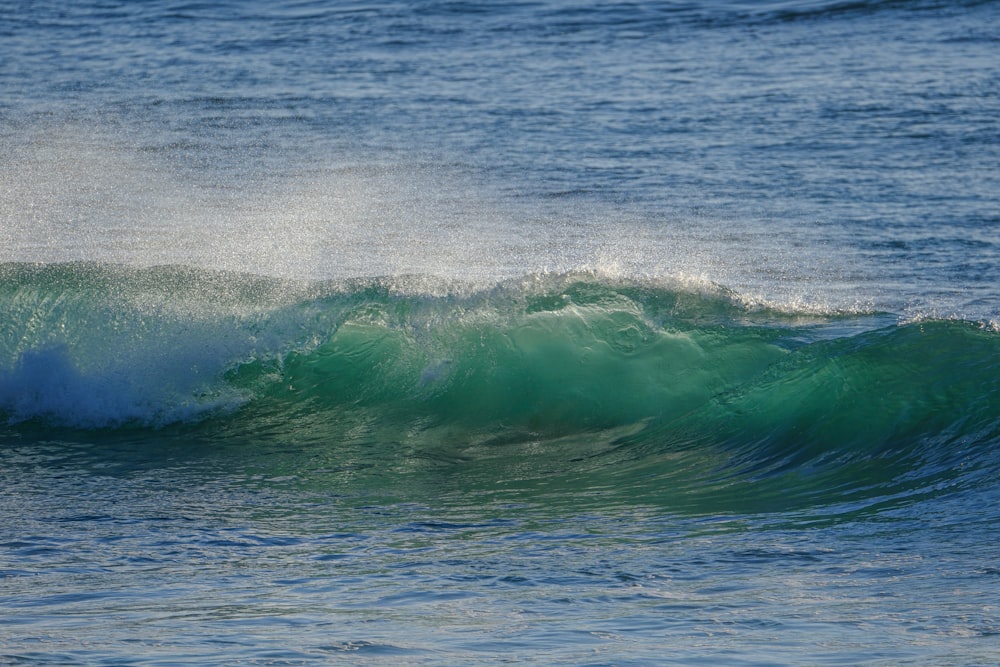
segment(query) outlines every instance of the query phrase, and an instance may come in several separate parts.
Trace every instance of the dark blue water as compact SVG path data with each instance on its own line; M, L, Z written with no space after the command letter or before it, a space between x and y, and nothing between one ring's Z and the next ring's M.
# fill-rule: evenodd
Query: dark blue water
M1000 501L1000 5L994 2L715 2L57 3L0 1L0 662L18 664L221 664L992 665L1000 654L1000 570L996 554Z

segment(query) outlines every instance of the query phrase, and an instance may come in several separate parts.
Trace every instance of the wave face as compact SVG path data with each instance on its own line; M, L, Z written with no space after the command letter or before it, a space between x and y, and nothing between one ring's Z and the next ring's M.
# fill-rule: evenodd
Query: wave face
M910 492L973 460L990 457L1000 436L1000 338L994 330L962 321L930 320L899 324L888 314L792 312L743 303L736 294L712 285L618 280L591 274L532 275L482 291L420 277L308 284L176 268L133 269L85 264L47 266L7 265L2 269L3 336L0 351L0 409L11 430L88 429L97 434L171 432L222 444L263 442L320 443L329 448L366 445L417 453L421 457L467 461L544 451L551 469L596 470L634 485L649 477L729 494L732 481L779 477L807 496L820 487L853 493L890 483Z

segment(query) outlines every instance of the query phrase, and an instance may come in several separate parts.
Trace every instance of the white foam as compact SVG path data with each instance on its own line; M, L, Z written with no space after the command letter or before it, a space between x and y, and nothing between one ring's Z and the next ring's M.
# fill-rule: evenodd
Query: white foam
M0 408L12 422L40 418L65 426L93 428L115 426L133 422L145 425L158 425L195 419L208 412L234 409L242 402L240 397L231 392L227 396L192 393L194 376L183 377L179 374L164 375L164 368L149 368L119 364L88 371L78 369L66 345L24 352L10 371L0 370Z

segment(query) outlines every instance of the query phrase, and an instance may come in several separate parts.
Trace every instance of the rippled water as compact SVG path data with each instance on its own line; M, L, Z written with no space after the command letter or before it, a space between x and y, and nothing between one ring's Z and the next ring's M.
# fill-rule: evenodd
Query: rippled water
M996 551L1000 425L997 322L1000 317L1000 90L996 2L818 2L504 3L23 3L0 0L0 616L0 662L19 664L660 664L990 665L1000 653Z

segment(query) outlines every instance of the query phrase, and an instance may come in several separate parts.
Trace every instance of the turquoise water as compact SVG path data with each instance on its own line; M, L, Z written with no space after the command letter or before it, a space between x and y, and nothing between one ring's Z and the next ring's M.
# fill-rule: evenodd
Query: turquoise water
M150 3L0 4L0 664L770 665L994 665L1000 652L1000 582L996 551L1000 502L1000 336L999 332L997 3L985 2L562 3Z

